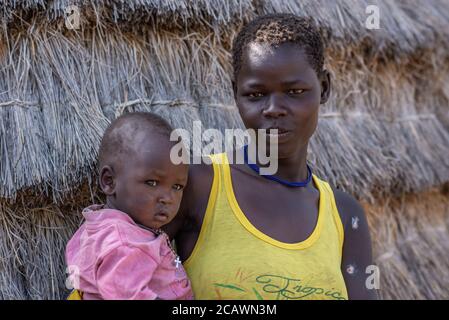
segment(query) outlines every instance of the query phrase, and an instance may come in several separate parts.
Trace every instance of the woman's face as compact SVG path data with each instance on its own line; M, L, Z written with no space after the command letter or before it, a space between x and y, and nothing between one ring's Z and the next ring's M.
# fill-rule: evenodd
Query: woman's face
M294 155L307 144L317 125L319 105L327 100L329 91L329 76L326 71L319 77L310 64L303 50L295 44L286 43L274 48L266 44L252 43L247 48L243 54L241 68L237 76L235 87L235 93L236 103L243 121L247 129L278 129L278 146L279 158L285 158Z

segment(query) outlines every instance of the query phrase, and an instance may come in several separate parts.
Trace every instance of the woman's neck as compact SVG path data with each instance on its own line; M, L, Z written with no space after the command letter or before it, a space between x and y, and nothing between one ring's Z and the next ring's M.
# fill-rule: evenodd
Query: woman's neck
M278 170L276 174L277 177L284 179L288 181L302 181L306 180L308 176L307 163L307 145L303 149L299 150L291 156L287 158L278 159Z
M285 158L279 158L279 153L277 159L278 163L278 167L277 172L272 174L281 179L293 182L306 180L308 176L307 163L307 157L308 143L301 148L297 150L293 153L289 155L285 155ZM260 166L263 167L259 162L256 163ZM270 153L270 159L271 157L271 150Z

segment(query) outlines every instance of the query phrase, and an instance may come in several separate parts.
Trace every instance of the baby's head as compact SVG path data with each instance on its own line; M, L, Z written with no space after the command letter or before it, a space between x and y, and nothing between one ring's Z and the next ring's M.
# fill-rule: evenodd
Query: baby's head
M107 206L127 213L135 222L151 228L158 228L170 222L175 216L179 208L184 188L187 182L188 174L188 166L184 164L174 165L170 158L170 150L177 142L170 141L171 127L165 120L156 115L149 113L136 112L123 115L113 121L106 130L102 139L99 152L100 186L107 198Z

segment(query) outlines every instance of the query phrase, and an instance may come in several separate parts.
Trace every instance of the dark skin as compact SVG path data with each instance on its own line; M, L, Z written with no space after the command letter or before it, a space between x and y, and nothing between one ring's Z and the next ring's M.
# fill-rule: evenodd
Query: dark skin
M242 67L234 84L234 91L236 103L245 126L249 129L260 129L277 128L284 133L279 136L278 151L279 155L277 177L289 181L304 181L307 176L306 162L308 143L317 126L319 105L325 103L329 97L331 86L329 73L325 70L318 74L311 66L302 49L296 45L284 44L274 49L261 44L251 44L244 53ZM307 239L314 229L317 222L319 202L319 191L313 182L304 188L291 188L260 177L243 164L231 164L231 172L235 194L239 204L249 221L258 229L272 238L287 243L296 243ZM341 269L350 299L377 299L375 290L366 289L365 282L368 276L365 272L367 266L372 265L372 256L371 241L367 221L362 207L352 196L339 190L333 189L338 210L344 227L344 242ZM169 234L175 237L181 259L185 261L192 252L199 235L213 179L213 172L210 165L200 164L191 166L189 170L189 183L185 191L180 211L177 218L165 228ZM358 229L352 229L352 218L358 218ZM355 273L349 274L346 270L349 264L355 267Z
M173 145L168 138L148 130L144 130L132 137L126 137L127 132L126 128L123 128L124 142L128 144L129 150L127 154L116 157L102 165L100 172L100 187L106 195L106 207L119 210L128 214L135 222L150 228L157 229L170 222L177 214L188 177L188 166L184 164L174 165L170 159L170 151Z

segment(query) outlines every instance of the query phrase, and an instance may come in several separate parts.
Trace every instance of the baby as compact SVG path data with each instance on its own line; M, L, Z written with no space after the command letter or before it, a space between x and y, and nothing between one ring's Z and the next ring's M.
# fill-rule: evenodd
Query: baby
M106 196L106 203L102 205L93 205L83 210L84 222L67 244L66 253L66 261L71 272L70 279L75 290L69 299L73 298L74 293L83 299L193 299L190 282L177 255L171 246L168 236L159 228L170 222L177 214L188 177L188 166L184 164L174 165L170 159L170 149L176 143L169 140L172 129L165 120L153 114L136 112L126 114L114 120L103 135L99 152L99 181L101 189Z

